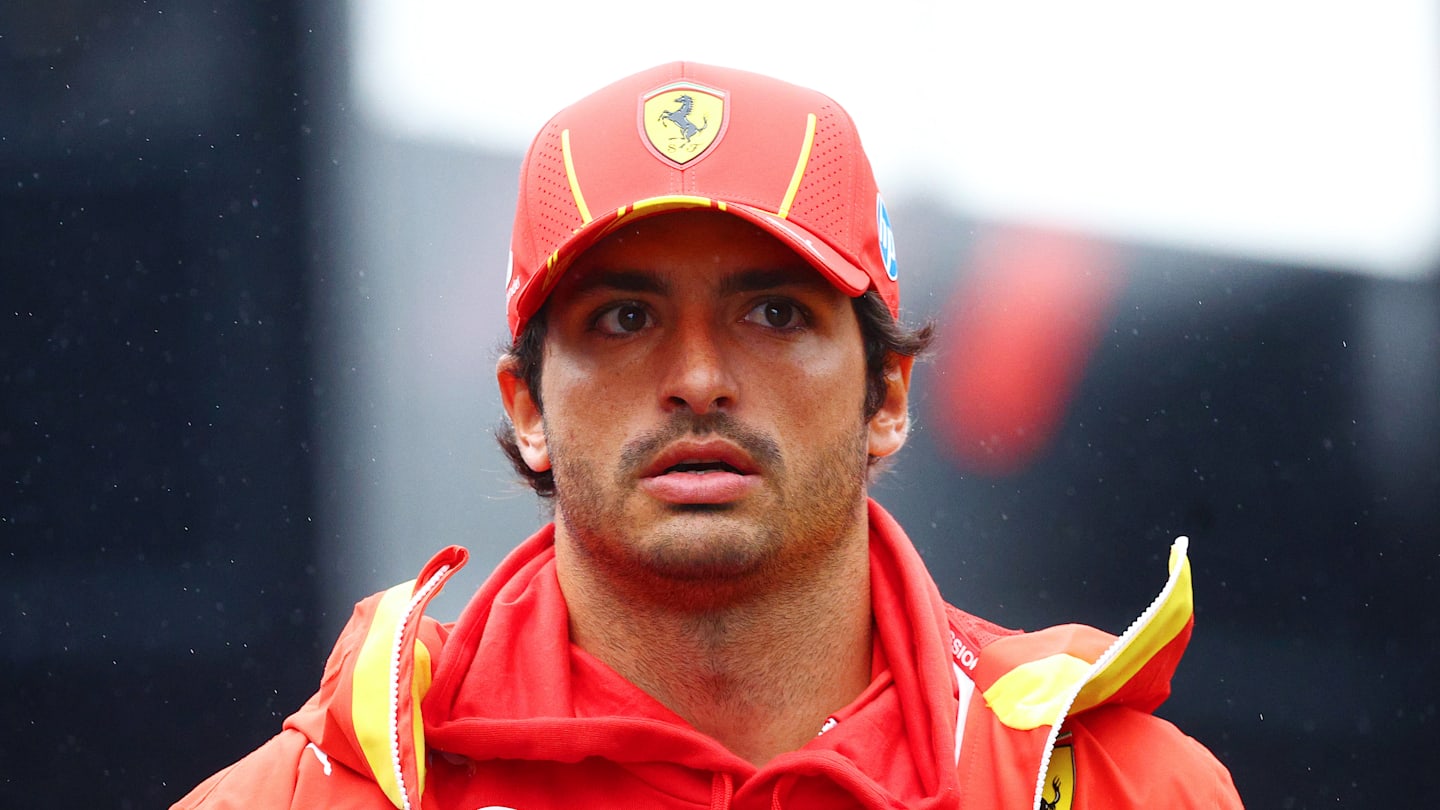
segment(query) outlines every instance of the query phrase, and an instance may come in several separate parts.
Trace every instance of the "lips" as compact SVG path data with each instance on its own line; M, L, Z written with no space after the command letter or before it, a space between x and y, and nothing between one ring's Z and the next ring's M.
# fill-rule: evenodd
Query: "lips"
M673 474L685 474L702 475L719 472L740 475L753 475L758 472L756 464L747 453L729 442L720 440L684 441L671 444L652 461L642 472L642 477L649 478Z
M750 455L729 442L718 440L699 441L687 440L668 445L644 470L640 482L640 489L660 501L676 506L699 505L715 506L734 503L752 492L759 484L758 467Z

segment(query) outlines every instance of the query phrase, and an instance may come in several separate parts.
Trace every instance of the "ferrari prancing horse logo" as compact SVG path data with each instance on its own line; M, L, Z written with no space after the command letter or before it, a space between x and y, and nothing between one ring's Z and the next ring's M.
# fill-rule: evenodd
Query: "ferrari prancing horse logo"
M641 125L648 142L659 155L682 166L700 156L717 141L723 129L726 110L723 92L686 82L676 82L653 91L642 100Z
M1039 805L1042 810L1069 810L1073 806L1076 777L1073 749L1072 745L1063 743L1056 746L1053 750L1046 777L1047 781Z

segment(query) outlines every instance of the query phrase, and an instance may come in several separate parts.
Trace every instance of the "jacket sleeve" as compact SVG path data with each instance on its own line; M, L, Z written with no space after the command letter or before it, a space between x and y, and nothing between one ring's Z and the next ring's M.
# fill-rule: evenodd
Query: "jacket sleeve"
M374 781L330 756L299 730L288 728L239 761L209 778L172 806L172 810L280 810L284 808L325 808L329 810L390 810L391 805Z
M303 764L301 757L309 743L303 734L292 729L286 729L247 756L204 781L173 806L171 810L227 810L289 808L293 803L299 768Z
M1125 707L1104 707L1067 720L1075 771L1073 810L1098 810L1102 808L1220 808L1224 810L1240 810L1244 807L1227 769L1207 748L1163 719Z

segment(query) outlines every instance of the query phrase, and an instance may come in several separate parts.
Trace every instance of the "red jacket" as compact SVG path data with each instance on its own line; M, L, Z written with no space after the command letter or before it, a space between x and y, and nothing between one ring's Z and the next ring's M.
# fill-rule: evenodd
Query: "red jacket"
M757 768L723 748L569 641L566 607L555 576L553 527L546 527L515 550L477 592L456 624L444 626L422 615L425 605L467 558L463 549L449 547L430 561L418 579L360 602L327 663L320 689L262 748L198 786L176 808L474 808L705 807L746 808L1066 808L1241 807L1228 773L1205 748L1150 712L1163 701L1192 624L1189 572L1183 539L1172 550L1169 580L1160 596L1120 638L1075 624L1020 635L946 606L908 538L886 512L870 503L873 612L877 629L873 683L852 704L836 712L812 742Z

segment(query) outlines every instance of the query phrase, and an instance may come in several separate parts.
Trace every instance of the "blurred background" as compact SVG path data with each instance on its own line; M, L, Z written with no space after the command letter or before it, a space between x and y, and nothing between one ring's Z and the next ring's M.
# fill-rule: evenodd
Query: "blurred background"
M1193 10L1136 2L1002 4L896 1L848 16L745 0L682 15L674 7L383 0L215 2L59 0L0 8L0 724L0 806L163 806L266 739L316 687L332 640L358 598L411 577L438 547L465 544L475 558L431 610L448 621L501 556L545 520L545 510L511 476L490 435L500 416L492 365L505 331L501 292L519 160L528 139L553 111L610 80L669 59L697 59L770 73L829 92L857 118L893 215L907 316L940 323L940 349L915 375L917 434L875 493L910 531L949 601L1006 625L1031 628L1075 619L1119 633L1160 588L1170 539L1190 535L1197 601L1196 637L1162 713L1217 752L1251 807L1388 806L1411 802L1435 766L1440 625L1432 593L1440 582L1440 8L1421 0L1350 4L1215 2Z

